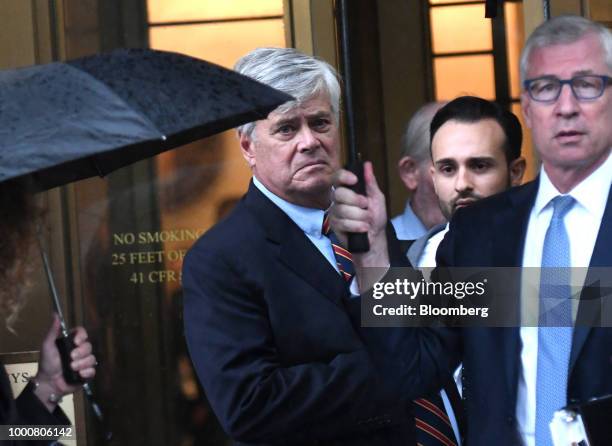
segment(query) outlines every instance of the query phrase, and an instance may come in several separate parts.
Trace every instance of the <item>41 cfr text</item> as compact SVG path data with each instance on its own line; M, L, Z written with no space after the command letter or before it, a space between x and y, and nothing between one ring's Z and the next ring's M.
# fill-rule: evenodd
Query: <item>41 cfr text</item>
M181 282L181 273L173 270L161 270L157 271L151 271L147 273L140 272L131 274L129 281L135 284L151 283L174 282Z

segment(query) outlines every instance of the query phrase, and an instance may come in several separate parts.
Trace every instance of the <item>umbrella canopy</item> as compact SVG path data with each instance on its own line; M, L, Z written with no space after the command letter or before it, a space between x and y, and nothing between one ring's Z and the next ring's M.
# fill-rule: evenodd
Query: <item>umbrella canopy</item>
M279 105L294 98L232 71L205 61L179 54L145 49L128 49L74 60L11 70L0 71L0 181L31 175L38 190L42 190L96 175L103 176L118 168L164 151L245 123L264 118Z

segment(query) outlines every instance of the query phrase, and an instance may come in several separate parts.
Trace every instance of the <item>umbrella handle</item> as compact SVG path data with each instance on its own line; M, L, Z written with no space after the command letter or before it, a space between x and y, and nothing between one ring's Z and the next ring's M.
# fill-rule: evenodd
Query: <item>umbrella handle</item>
M369 244L368 235L367 233L348 233L348 250L352 253L361 253L368 252L370 248ZM346 168L358 177L358 182L350 188L358 194L366 196L364 173L364 165L362 160L358 158L350 163Z
M85 382L78 372L73 370L70 365L72 361L70 354L77 347L74 341L75 331L66 336L62 335L57 338L55 342L59 352L61 360L64 379L67 383L73 385L82 384Z
M335 14L340 34L343 78L345 87L344 91L345 117L348 155L348 164L346 168L352 172L357 176L358 182L351 189L359 194L366 195L365 190L365 183L363 175L363 164L357 151L356 136L356 126L354 113L352 76L351 61L349 43L349 27L348 0L339 0L336 5L337 7ZM367 233L348 233L348 251L356 253L361 253L369 251L369 243Z

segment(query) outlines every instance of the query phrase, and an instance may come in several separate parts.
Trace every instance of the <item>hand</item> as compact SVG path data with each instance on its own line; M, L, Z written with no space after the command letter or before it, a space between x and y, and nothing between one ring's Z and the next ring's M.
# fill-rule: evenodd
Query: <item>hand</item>
M370 251L360 254L353 253L353 261L357 269L365 267L388 267L389 261L385 229L387 221L385 198L377 183L371 162L365 162L364 167L364 177L367 196L359 195L345 186L353 186L357 181L357 177L352 173L346 170L339 170L334 176L334 204L330 210L330 223L335 233L342 243L346 244L348 232L367 233L370 245Z
M38 384L35 393L51 412L57 405L49 400L50 394L60 397L78 390L79 385L70 385L64 380L60 355L55 343L60 334L60 322L58 316L54 314L53 323L41 346L38 372L35 379ZM72 360L71 368L79 373L82 378L87 379L93 378L96 372L95 367L97 363L92 351L92 344L87 340L88 336L83 327L76 327L74 341L76 348L72 350L71 355Z

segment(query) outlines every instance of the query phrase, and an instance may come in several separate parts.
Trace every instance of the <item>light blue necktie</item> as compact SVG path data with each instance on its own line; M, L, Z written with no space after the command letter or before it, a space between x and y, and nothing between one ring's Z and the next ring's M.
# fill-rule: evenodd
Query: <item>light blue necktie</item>
M566 405L568 372L573 330L570 279L570 246L564 218L576 201L570 196L557 196L552 201L554 209L552 219L545 235L541 265L538 343L536 390L536 446L551 446L552 442L549 425L555 412Z

